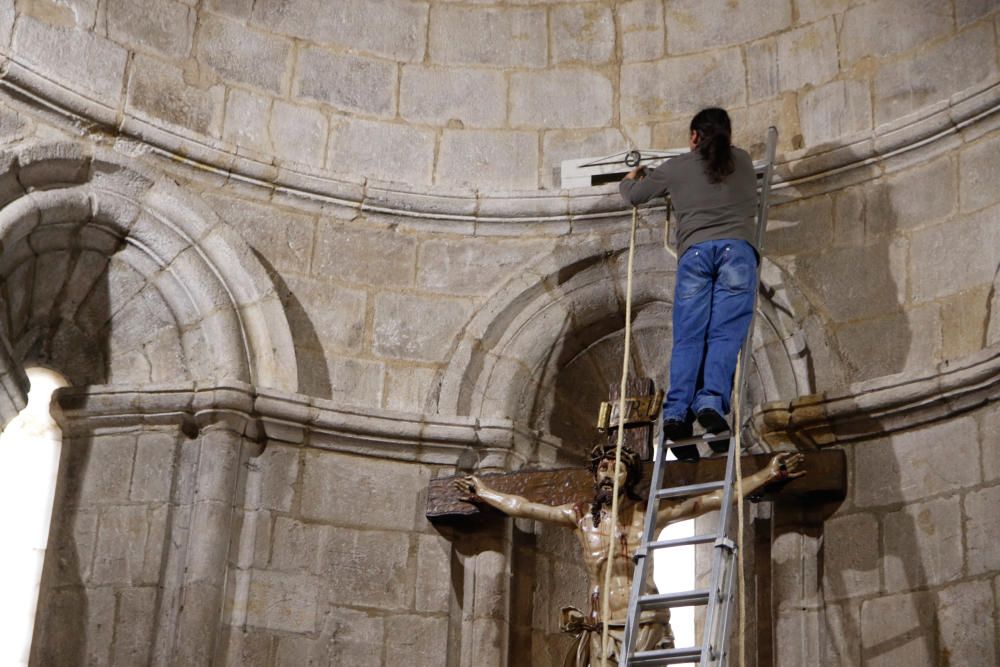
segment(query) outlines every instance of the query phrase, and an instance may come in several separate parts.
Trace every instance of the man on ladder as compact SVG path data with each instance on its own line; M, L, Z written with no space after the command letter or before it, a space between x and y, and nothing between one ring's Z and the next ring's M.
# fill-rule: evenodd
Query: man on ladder
M643 166L635 167L620 184L620 194L632 207L669 193L677 218L677 269L673 310L673 343L668 391L662 412L665 438L674 441L690 438L695 419L710 433L722 433L729 429L725 416L729 411L736 360L751 323L755 298L758 256L756 241L757 182L753 161L747 152L731 145L731 122L725 109L711 108L700 111L690 122L690 152L668 160L646 175ZM700 457L695 443L673 447L674 454L681 460L696 460ZM729 448L725 441L711 442L712 451L724 452Z

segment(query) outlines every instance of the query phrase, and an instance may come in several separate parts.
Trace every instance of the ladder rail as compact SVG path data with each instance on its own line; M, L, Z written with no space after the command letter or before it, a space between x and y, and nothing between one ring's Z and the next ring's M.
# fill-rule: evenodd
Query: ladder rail
M647 579L650 554L647 547L647 536L652 535L655 530L656 518L659 502L656 495L656 490L661 483L666 453L665 438L661 428L659 447L656 450L644 524L644 532L635 556L636 562L625 627L622 649L619 656L619 667L627 667L630 656L634 653L636 637L636 627L639 616L639 600Z

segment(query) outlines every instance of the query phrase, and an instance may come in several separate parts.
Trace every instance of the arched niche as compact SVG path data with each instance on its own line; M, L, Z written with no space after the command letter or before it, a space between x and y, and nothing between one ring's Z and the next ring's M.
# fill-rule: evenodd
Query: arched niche
M562 440L561 455L568 461L581 458L598 436L594 427L599 403L607 398L608 387L619 383L624 342L627 246L603 252L579 251L547 257L532 271L526 271L503 286L468 325L442 378L437 408L441 412L484 418L509 418ZM791 399L814 391L817 366L837 368L840 363L814 311L785 271L765 258L762 271L747 404ZM665 386L669 368L672 299L677 264L652 232L637 245L633 281L631 374L652 377L660 388Z
M297 372L290 331L276 289L246 244L210 211L171 183L156 181L120 163L116 154L90 156L72 143L23 147L9 158L0 178L0 353L0 383L6 391L0 412L5 422L14 416L8 410L24 398L23 366L32 362L60 369L73 384L129 384L233 380L293 391L297 389Z

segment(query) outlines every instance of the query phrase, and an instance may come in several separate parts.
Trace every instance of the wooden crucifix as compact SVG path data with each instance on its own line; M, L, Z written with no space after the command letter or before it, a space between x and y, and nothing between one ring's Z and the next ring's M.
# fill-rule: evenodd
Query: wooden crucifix
M615 391L601 411L597 427L607 433L607 442L595 448L590 468L535 470L504 474L440 478L430 484L426 514L431 519L469 525L477 522L477 514L500 511L510 516L534 519L573 528L582 540L584 565L590 581L590 613L564 608L563 629L576 636L576 667L602 664L601 654L610 659L617 655L634 565L632 558L641 538L651 467L652 439L654 421L659 418L662 394L653 392L653 382L643 379L629 383L624 418L618 419ZM826 451L797 454L745 456L742 460L746 493L835 507L845 497L846 471L843 452ZM725 458L671 463L665 465L663 487L693 484L723 479ZM662 502L656 518L657 527L718 509L723 495L717 492L695 497ZM669 616L666 612L639 618L638 651L670 645ZM623 458L625 471L618 483L624 488L619 516L613 518L607 510L615 476L614 452L618 428L625 428ZM612 564L607 563L607 543L614 538L623 544ZM613 629L613 646L604 646L600 639L602 623ZM610 617L601 618L601 601L607 595ZM601 590L610 566L612 583L608 590Z

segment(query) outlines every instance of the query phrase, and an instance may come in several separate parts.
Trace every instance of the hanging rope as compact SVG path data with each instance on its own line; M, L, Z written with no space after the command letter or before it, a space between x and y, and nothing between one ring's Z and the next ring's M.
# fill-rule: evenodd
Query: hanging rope
M607 657L609 640L610 604L610 591L615 552L618 518L619 476L621 468L621 455L624 439L624 424L628 371L631 341L631 315L633 264L637 223L638 217L637 208L633 206L627 265L625 328L625 338L619 400L618 421L611 516L608 552L602 598L602 653L601 658L603 667L607 667Z
M732 445L735 449L735 481L737 500L737 565L739 600L739 626L738 637L739 663L740 667L745 667L745 634L746 626L745 622L746 614L744 558L743 550L744 502L741 463L741 409L739 391L741 386L742 364L738 356L734 380L733 401L733 441Z

